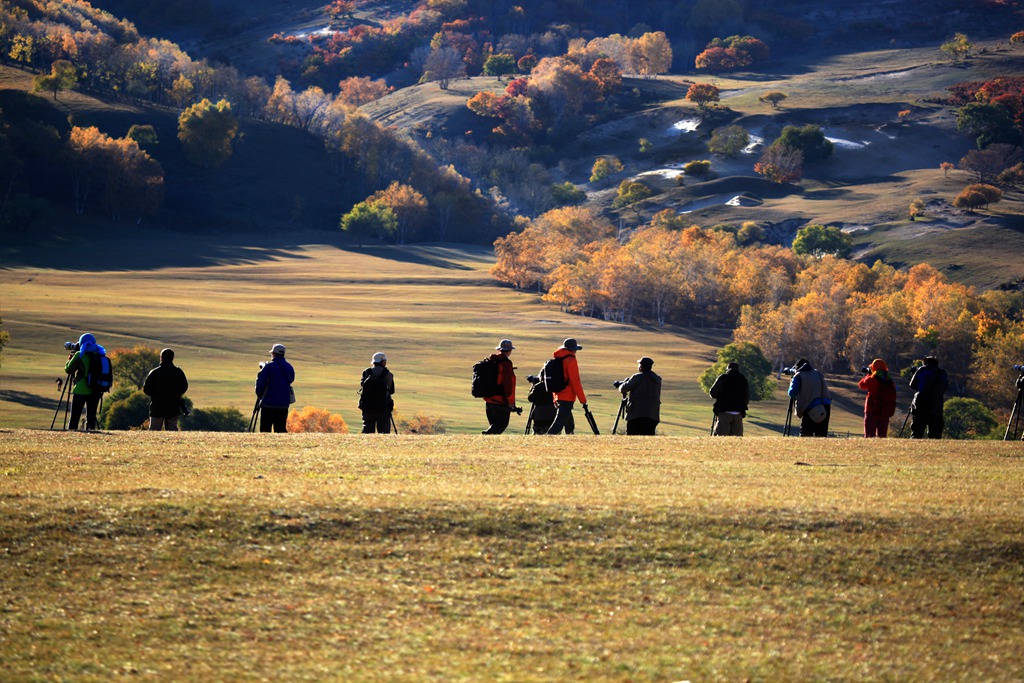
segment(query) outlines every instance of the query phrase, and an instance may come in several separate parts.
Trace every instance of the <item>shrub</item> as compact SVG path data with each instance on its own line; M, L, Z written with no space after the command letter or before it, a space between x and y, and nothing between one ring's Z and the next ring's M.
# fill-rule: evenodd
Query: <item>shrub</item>
M249 425L249 421L237 408L212 407L200 409L195 409L186 417L182 417L179 422L181 429L189 431L238 432L247 432Z
M442 419L421 413L417 413L411 418L406 419L396 412L393 415L399 433L408 434L445 434L445 427Z
M694 175L701 176L709 174L711 170L711 160L694 160L684 164L683 169L684 173L688 175Z
M955 397L948 399L944 404L945 434L951 438L958 439L978 439L989 438L998 427L998 423L993 412L976 399Z
M340 414L333 414L326 410L306 405L301 411L291 410L287 419L287 431L294 432L338 433L345 434L349 433L348 427Z
M150 399L140 390L134 390L126 397L116 401L112 401L109 409L106 413L103 424L105 429L112 430L126 430L143 426L149 418Z

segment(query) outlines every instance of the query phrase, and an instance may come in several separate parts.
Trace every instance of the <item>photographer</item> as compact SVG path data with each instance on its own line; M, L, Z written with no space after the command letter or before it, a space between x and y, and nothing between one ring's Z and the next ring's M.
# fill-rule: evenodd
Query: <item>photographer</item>
M294 400L291 386L295 378L294 368L285 360L286 347L281 344L275 344L270 351L272 358L269 362L261 363L255 386L255 393L260 399L260 432L274 431L280 433L286 432L289 407Z
M738 363L730 362L727 366L727 371L716 379L709 391L709 395L716 400L713 406L715 417L713 436L743 436L743 420L745 416L750 398L749 385L744 375L740 372Z
M105 349L96 343L95 337L89 333L84 333L76 344L66 343L65 347L74 350L65 365L65 372L70 376L73 383L69 425L69 429L78 429L83 407L86 409L86 430L91 431L97 429L97 412L102 393L92 391L89 384L89 371L96 355L106 355Z
M887 365L883 359L874 359L868 367L862 368L862 372L867 373L859 382L858 387L867 392L864 407L864 437L869 438L886 438L890 419L895 414L897 395L895 384L889 375Z
M924 364L916 370L910 381L910 386L915 392L911 405L911 432L914 439L923 439L926 431L929 439L941 439L944 427L944 394L949 388L948 376L945 370L940 368L936 357L931 356L924 358Z
M532 383L528 395L529 402L533 404L531 410L533 434L545 433L550 427L555 418L556 412L553 395L547 391L544 384L538 375L530 375L526 378ZM572 433L575 425L566 424L566 433Z
M371 360L372 365L364 370L361 376L358 408L360 409L362 417L362 434L391 433L392 414L394 407L393 396L395 392L394 376L387 367L387 358L383 352L375 352Z
M831 408L831 398L822 373L814 368L806 359L801 358L794 367L795 372L787 394L793 399L795 413L801 419L800 437L827 437Z
M171 431L178 431L178 418L181 413L182 396L187 392L188 386L187 378L182 370L174 365L174 350L165 347L160 353L160 365L148 374L143 386L143 392L151 398L150 415L150 431L166 430Z
M662 384L661 377L652 371L653 360L647 356L638 360L638 372L624 380L614 382L613 386L621 392L626 402L626 435L655 435L657 426L660 421L660 399Z
M481 434L492 435L502 434L508 426L512 411L522 412L516 407L515 400L516 378L513 365L510 359L511 352L515 348L510 340L503 338L490 357L497 365L497 372L496 383L499 393L484 397L486 415L489 425Z

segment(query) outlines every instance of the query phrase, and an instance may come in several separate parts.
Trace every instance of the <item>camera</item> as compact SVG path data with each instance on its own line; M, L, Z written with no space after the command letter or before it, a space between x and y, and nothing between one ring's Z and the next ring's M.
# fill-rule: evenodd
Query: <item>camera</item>
M259 362L259 369L261 370L270 362L268 361L261 361L263 362Z
M797 368L789 367L785 367L782 369L782 373L791 376L797 374L798 370Z
M1014 365L1013 364L1012 369L1020 373L1024 374L1024 365Z
M861 373L869 374L871 373L871 369L869 367L865 366L860 368Z
M539 377L535 375L529 375L528 377L527 375L527 380L532 384L536 384L540 381L540 377Z
M64 346L65 350L74 351L80 351L80 343L71 341L65 341Z
M614 388L618 389L623 383L623 381L619 380L615 380L612 384Z

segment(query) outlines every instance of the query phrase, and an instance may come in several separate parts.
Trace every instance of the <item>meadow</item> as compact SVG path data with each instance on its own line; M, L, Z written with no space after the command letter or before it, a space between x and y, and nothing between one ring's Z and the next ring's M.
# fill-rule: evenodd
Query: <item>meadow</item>
M6 680L324 681L781 681L1016 681L1024 677L1024 566L1021 449L1013 443L940 441L678 437L389 436L97 433L2 429L0 435L0 677Z
M712 402L696 383L700 374L715 361L715 351L730 340L729 330L627 325L567 314L533 294L498 285L487 273L494 256L488 249L457 245L353 248L329 233L295 233L286 244L276 238L229 235L222 238L186 233L139 235L111 233L110 267L84 267L80 241L6 254L0 274L3 323L12 340L4 350L0 427L50 427L60 394L54 381L63 376L64 342L91 331L108 350L144 344L153 348L173 347L190 381L189 395L196 407L235 406L248 417L253 408L255 375L273 343L284 343L296 371L297 408L312 406L341 414L350 426L360 421L356 406L359 375L375 351L385 351L396 378L396 410L406 418L420 413L441 418L451 433L478 432L484 427L482 402L469 395L472 363L490 354L501 338L512 338L520 385L519 403L527 408L526 381L567 337L575 337L585 349L578 354L584 386L603 432L610 432L621 399L610 383L634 373L639 356L650 355L665 382L661 434L698 435L710 431ZM854 385L859 376L830 376L837 395L832 429L858 434L863 394ZM747 425L752 434L780 433L789 400L780 388L773 400L752 404ZM523 431L526 413L513 419L510 431Z

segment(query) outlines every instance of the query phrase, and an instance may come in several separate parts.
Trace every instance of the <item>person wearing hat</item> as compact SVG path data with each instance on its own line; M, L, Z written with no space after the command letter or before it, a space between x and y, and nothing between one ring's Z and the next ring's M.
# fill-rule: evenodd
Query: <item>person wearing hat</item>
M97 411L102 394L93 392L89 383L89 372L98 355L106 356L106 350L97 343L95 337L90 333L84 333L80 337L73 354L69 356L65 366L65 371L71 378L73 385L71 392L70 419L68 425L69 429L77 430L81 419L81 415L84 407L86 413L86 431L97 430Z
M788 395L794 400L793 408L797 416L801 418L800 437L827 437L831 408L830 394L822 373L814 368L806 359L801 358L794 367L796 371L788 389Z
M743 422L750 398L749 385L747 379L740 371L738 362L729 362L725 373L718 376L709 391L709 395L715 399L713 410L715 416L714 423L713 436L743 436Z
M864 437L869 438L886 438L890 419L895 414L897 395L895 384L889 374L887 365L883 359L874 359L869 367L862 369L868 374L859 381L858 387L867 392L864 407Z
M497 364L497 374L496 385L499 392L493 395L484 397L486 416L489 426L481 433L487 435L502 434L509 425L511 412L517 410L515 401L516 377L510 355L515 348L510 339L502 339L489 358Z
M184 372L174 364L174 350L165 347L160 353L160 365L149 372L143 386L143 392L151 398L150 415L150 431L166 430L178 432L178 418L181 413L181 400L188 388L188 383Z
M937 357L929 356L924 359L924 364L916 370L910 381L910 386L915 392L911 405L911 428L912 438L918 439L924 438L926 430L928 438L941 440L944 427L944 394L949 388L948 376L945 370L939 367Z
M648 357L643 357L638 360L638 372L624 380L614 382L613 386L619 389L626 402L626 435L655 435L657 426L660 421L660 400L662 381L660 376L653 372L653 360Z
M287 420L289 408L294 399L292 387L295 377L294 369L285 359L286 347L281 344L274 344L270 352L272 359L268 362L261 363L255 386L255 393L260 399L260 432L287 432Z
M560 359L565 387L554 392L557 408L556 416L547 434L558 434L565 428L567 434L572 432L570 426L574 423L572 413L574 402L578 399L585 409L587 405L587 400L581 382L576 352L582 348L574 338L567 338L563 343L553 354L553 359Z
M360 383L360 398L358 406L362 413L362 434L378 433L390 433L394 406L392 396L395 392L394 375L386 368L387 358L383 352L375 352L371 360L372 365L363 371Z

